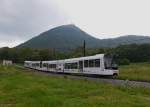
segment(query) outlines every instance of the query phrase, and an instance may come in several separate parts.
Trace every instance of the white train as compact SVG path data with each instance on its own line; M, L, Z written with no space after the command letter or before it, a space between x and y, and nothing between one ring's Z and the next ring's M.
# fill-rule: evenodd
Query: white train
M117 66L113 60L113 57L111 55L105 54L96 54L98 55L83 57L75 58L62 60L48 61L25 61L24 66L30 68L42 71L54 72L63 73L86 74L102 75L113 76L117 76L119 73L118 67Z

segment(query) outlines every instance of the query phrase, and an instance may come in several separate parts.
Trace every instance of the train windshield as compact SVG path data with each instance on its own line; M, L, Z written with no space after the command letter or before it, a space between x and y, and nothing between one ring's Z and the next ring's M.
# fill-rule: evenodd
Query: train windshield
M106 54L104 57L105 70L106 69L112 69L117 70L118 68L118 64L117 66L116 61L114 55Z

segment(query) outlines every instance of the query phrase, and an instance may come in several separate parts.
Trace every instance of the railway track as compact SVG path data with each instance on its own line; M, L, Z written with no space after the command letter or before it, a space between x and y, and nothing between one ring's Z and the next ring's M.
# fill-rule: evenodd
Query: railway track
M150 88L150 82L146 81L148 82L144 81L140 81L130 80L126 80L114 79L101 77L101 78L82 75L78 75L66 74L59 73L45 72L31 69L23 67L24 66L15 65L15 66L23 69L27 69L32 72L36 73L40 74L39 73L43 75L47 75L56 77L60 77L64 76L62 77L75 80L84 80L98 82L103 83L107 83L119 86L119 85L126 86L142 87Z

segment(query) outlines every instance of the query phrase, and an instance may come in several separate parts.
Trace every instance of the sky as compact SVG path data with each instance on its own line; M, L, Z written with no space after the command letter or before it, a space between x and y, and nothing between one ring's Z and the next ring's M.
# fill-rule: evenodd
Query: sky
M142 35L146 36L150 35L150 5L149 7L150 1L148 0L0 0L0 47L8 46L9 47L13 47L28 40L37 35L45 31L60 25L70 24L74 24L86 32L97 38L103 39L104 38L112 38L125 35Z

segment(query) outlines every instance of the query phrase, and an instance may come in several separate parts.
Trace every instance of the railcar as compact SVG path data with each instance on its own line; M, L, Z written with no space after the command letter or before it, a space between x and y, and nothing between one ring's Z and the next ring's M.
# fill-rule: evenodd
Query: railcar
M24 64L25 67L32 68L32 61L25 61Z
M53 72L67 73L82 74L87 74L102 75L115 76L119 74L118 68L112 55L108 54L96 54L98 55L84 57L74 58L61 60L49 61L25 61L25 62L24 66L30 68L44 71Z

